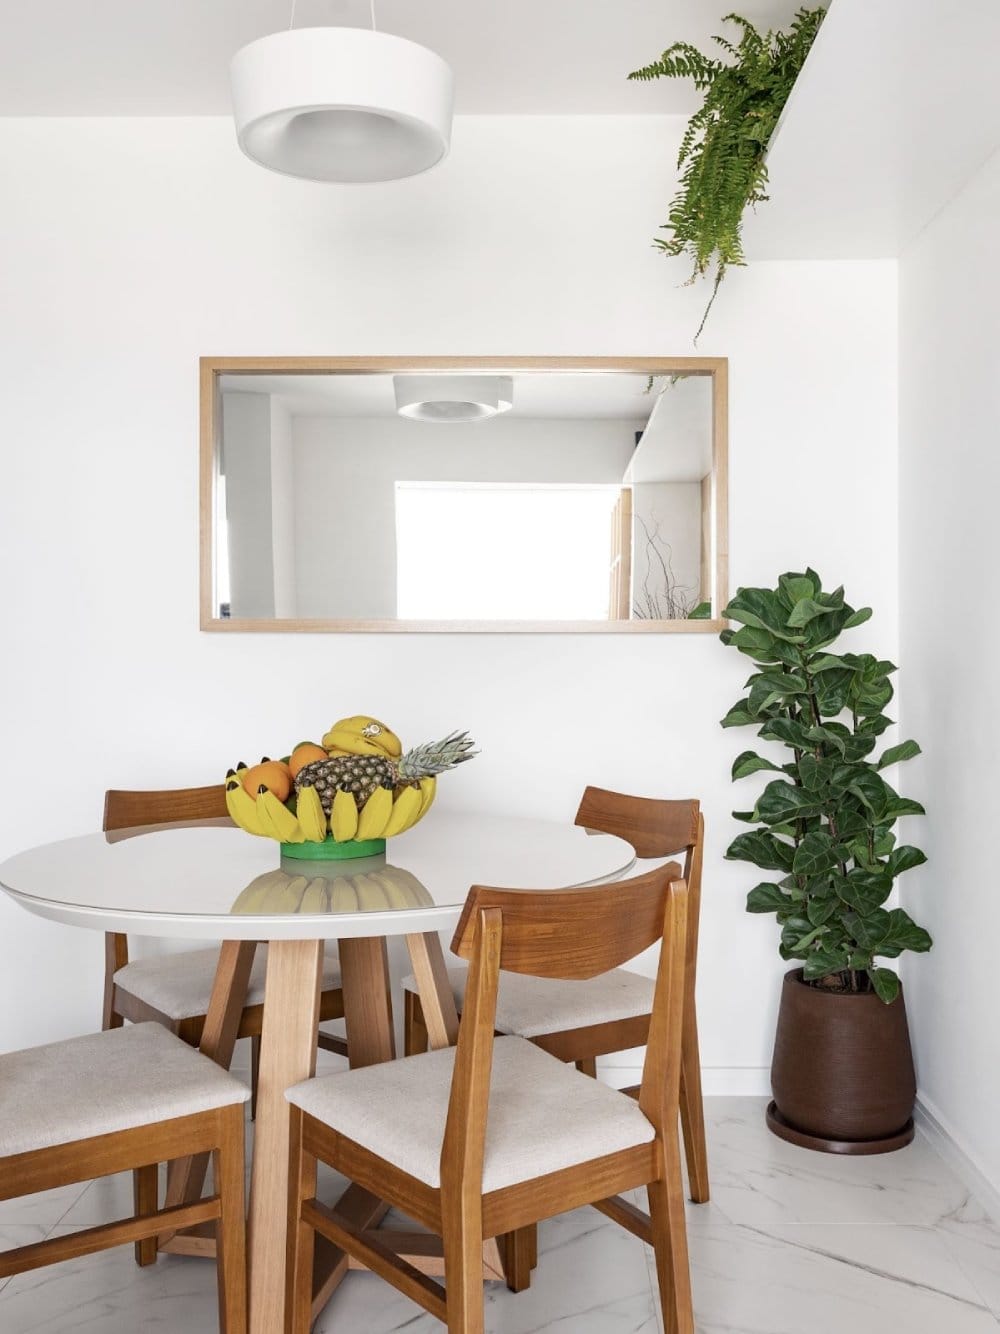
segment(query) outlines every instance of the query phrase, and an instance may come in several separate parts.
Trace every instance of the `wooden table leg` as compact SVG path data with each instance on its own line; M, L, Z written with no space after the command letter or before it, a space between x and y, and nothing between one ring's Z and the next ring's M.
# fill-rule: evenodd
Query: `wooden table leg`
M439 936L435 933L406 935L406 941L419 994L430 1050L437 1050L457 1043L459 1019Z
M386 939L381 937L340 940L339 945L345 1020L351 1068L359 1068L394 1059L396 1053Z
M249 1334L275 1334L284 1328L289 1142L290 1121L285 1089L314 1075L319 1014L323 941L272 941L269 946L262 1031L260 1072L249 1212Z
M201 1052L226 1069L230 1066L246 999L257 941L226 941L221 945L219 961L199 1046ZM198 1199L201 1195L209 1161L209 1154L178 1159L169 1164L165 1205L169 1207ZM214 1255L214 1225L197 1234L170 1233L160 1239L159 1249L176 1253Z

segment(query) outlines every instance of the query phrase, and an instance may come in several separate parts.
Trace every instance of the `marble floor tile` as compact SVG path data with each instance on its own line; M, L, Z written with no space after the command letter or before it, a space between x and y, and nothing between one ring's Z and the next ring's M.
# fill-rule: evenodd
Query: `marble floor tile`
M513 1294L502 1283L490 1283L485 1290L485 1319L487 1334L660 1334L642 1243L591 1210L580 1210L540 1224L539 1263L528 1292ZM352 1273L336 1293L314 1328L314 1334L361 1334L390 1334L404 1330L409 1334L440 1334L442 1324L372 1274Z
M36 1243L44 1239L50 1230L49 1226L37 1224L6 1224L0 1223L0 1252L6 1250ZM12 1279L0 1277L0 1293Z
M948 1249L944 1235L938 1230L900 1225L790 1225L781 1226L724 1226L694 1230L689 1236L698 1334L845 1334L884 1334L887 1329L903 1330L908 1334L996 1334L999 1326L976 1289Z
M787 1143L768 1132L764 1123L765 1099L717 1098L706 1100L708 1146L713 1203L730 1222L750 1225L792 1223L898 1223L930 1225L953 1216L973 1220L985 1216L968 1191L921 1135L904 1150L888 1154L857 1157L815 1153Z
M1000 1320L1000 1227L989 1221L967 1222L951 1219L942 1224L941 1231L950 1250L995 1316Z
M86 1190L89 1183L81 1182L52 1190L0 1201L0 1226L8 1223L21 1224L37 1224L48 1227L58 1224L67 1212Z

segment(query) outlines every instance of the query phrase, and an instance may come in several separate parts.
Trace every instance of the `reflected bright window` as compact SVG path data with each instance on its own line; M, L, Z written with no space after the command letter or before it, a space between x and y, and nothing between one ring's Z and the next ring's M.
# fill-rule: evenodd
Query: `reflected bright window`
M407 619L607 620L609 612L609 575L612 515L621 487L592 485L396 482L395 495L397 555L397 616Z

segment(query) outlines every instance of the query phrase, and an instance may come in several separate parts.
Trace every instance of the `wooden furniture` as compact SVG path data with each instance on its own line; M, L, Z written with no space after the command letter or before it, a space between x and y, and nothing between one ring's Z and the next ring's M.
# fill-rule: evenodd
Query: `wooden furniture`
M640 858L664 858L684 852L684 879L688 886L686 992L683 1029L680 1107L691 1200L706 1203L710 1195L695 997L704 835L704 822L697 800L653 800L587 787L576 816L576 825L627 839ZM524 1037L588 1074L596 1075L596 1058L645 1045L648 1041L655 986L653 980L619 969L591 983L578 984L514 975L501 977L496 1026L500 1032ZM405 978L405 1053L426 1051L428 1040L414 978ZM461 1010L467 974L462 968L450 972L457 1007Z
M483 1334L482 1239L518 1232L538 1220L590 1203L654 1247L666 1334L694 1334L677 1123L685 981L687 889L674 863L631 880L596 888L540 892L473 887L452 947L471 962L457 1046L351 1074L308 1081L287 1090L292 1107L292 1175L289 1194L291 1240L287 1334L308 1334L315 1234L341 1247L448 1325L449 1334ZM662 943L644 1075L638 1102L586 1077L522 1038L494 1035L500 970L528 976L579 980L605 974L658 941ZM443 1237L446 1289L428 1279L372 1232L315 1199L318 1159L381 1195ZM620 1192L648 1187L650 1216L620 1197Z
M276 845L231 827L169 827L118 840L96 833L23 851L0 865L0 887L25 909L46 918L77 927L224 943L200 1045L202 1051L226 1065L245 1000L249 967L258 939L269 941L261 1043L260 1079L249 1207L250 1334L277 1334L284 1321L289 1117L284 1090L314 1073L322 940L339 939L346 1023L352 1067L390 1060L395 1051L385 937L404 935L422 988L421 1001L432 1044L454 1042L458 1023L437 932L455 927L477 868L499 883L535 883L555 888L618 877L635 862L631 846L614 836L593 837L579 827L531 820L435 812L391 845L391 860L428 890L399 907L377 894L382 859L324 868L330 880L324 911L282 895L275 910L248 915L239 910L248 886L265 877L271 887L282 882ZM322 1241L317 1245L313 1306L319 1311L350 1267L347 1253ZM197 1200L204 1180L203 1155L170 1164L167 1205ZM376 1225L388 1208L374 1193L354 1185L337 1207L364 1228ZM208 1254L213 1242L188 1229L161 1243L160 1250ZM495 1242L489 1242L490 1268L500 1278ZM300 872L298 865L283 880L290 885Z
M219 949L205 949L130 961L127 935L120 932L106 932L103 1029L119 1028L124 1022L156 1021L195 1047L202 1038L211 993L219 962ZM221 783L205 787L151 791L108 790L105 795L103 829L110 835L143 827L167 828L173 825L204 821L232 824L226 808L224 788ZM267 950L260 950L250 963L246 1000L237 1026L228 1041L251 1038L251 1080L255 1115ZM324 954L319 1022L343 1018L344 1012L339 961L335 952ZM346 1043L338 1037L318 1031L316 1040L321 1047L346 1056Z
M727 626L720 614L728 599L728 360L719 357L675 356L538 357L534 356L273 356L202 357L200 369L200 629L224 634L250 631L274 633L330 632L419 633L717 633ZM336 619L223 615L215 595L217 471L224 415L222 411L223 380L231 390L241 377L294 377L299 381L322 377L412 374L429 375L435 372L481 375L498 374L636 376L664 387L673 378L685 381L693 377L710 378L710 425L706 423L705 468L709 503L705 507L710 551L707 587L700 591L713 606L713 619L692 619L682 615L675 619L571 620L490 620ZM618 611L628 616L631 598L624 595L624 576L619 577ZM645 416L658 400L644 397L636 414Z
M0 1278L133 1242L139 1265L155 1263L159 1234L193 1224L209 1225L217 1235L220 1330L225 1334L243 1334L247 1326L244 1205L244 1103L249 1095L246 1087L156 1023L146 1023L0 1056L0 1201L130 1169L136 1174L135 1213L129 1218L0 1252ZM205 1151L213 1155L215 1192L209 1198L171 1208L158 1206L157 1162Z

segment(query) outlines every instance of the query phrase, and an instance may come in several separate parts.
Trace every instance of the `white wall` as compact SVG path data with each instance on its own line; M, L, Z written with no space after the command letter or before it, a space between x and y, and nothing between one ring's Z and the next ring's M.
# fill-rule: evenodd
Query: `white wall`
M395 619L397 586L395 482L404 481L620 482L635 445L636 421L499 418L467 425L415 422L399 418L347 418L296 416L293 421L299 615L320 618ZM316 540L325 523L337 524L326 545Z
M743 914L752 869L722 862L733 807L746 805L728 779L730 760L751 740L717 728L748 671L711 636L349 637L203 634L198 631L198 354L414 353L687 354L708 290L682 286L688 270L650 245L669 204L679 125L654 118L459 118L450 159L436 172L395 184L342 190L283 179L256 168L236 152L230 123L221 120L0 120L5 205L0 212L0 365L4 378L4 476L0 496L0 561L6 573L0 731L5 759L0 853L97 828L103 788L210 781L240 754L269 753L347 713L374 712L415 740L461 725L477 735L482 756L441 784L445 804L569 819L586 781L646 794L700 795L708 822L699 1006L709 1089L764 1087L781 967L773 922ZM755 583L808 562L879 612L856 642L896 654L896 289L893 263L766 263L729 274L698 351L732 358L731 552L734 582ZM99 1022L101 941L80 931L43 923L0 897L0 1050L93 1027ZM39 793L39 775L56 767L59 782Z
M992 1186L1000 1190L1000 1142L995 1109L1000 1101L1000 1064L996 1037L997 993L996 941L1000 938L1000 898L994 834L1000 787L997 776L997 663L1000 658L1000 631L991 603L997 565L997 496L1000 491L998 333L1000 282L996 261L996 225L1000 212L1000 154L992 159L909 248L900 263L900 584L902 688L905 732L919 741L927 755L909 766L907 790L927 805L928 820L919 822L919 838L930 863L904 878L904 904L934 937L934 951L927 957L906 956L904 970L922 1101Z

